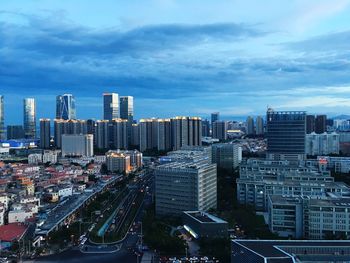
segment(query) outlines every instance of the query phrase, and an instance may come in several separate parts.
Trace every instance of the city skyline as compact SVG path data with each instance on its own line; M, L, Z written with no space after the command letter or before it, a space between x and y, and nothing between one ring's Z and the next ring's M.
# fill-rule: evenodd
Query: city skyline
M18 110L18 93L37 99L37 116L53 118L55 109L53 105L57 94L71 93L76 96L78 119L92 118L99 119L102 111L99 95L106 91L135 97L135 118L186 115L208 116L212 112L219 111L222 117L235 116L260 115L269 105L277 110L284 109L306 110L311 113L321 112L333 116L350 111L350 84L347 40L349 36L349 1L344 0L330 1L291 1L282 6L276 0L265 3L250 1L181 2L173 0L138 3L105 0L95 4L87 5L81 10L82 1L51 3L44 1L3 1L0 10L1 31L3 36L0 46L1 65L0 94L5 95L5 115L9 125L17 123L22 119Z

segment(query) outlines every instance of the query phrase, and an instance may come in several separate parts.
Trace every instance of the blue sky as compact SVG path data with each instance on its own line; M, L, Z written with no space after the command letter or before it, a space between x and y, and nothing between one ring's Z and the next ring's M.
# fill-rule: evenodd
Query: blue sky
M254 0L237 1L233 0L130 0L126 1L106 0L62 0L58 1L40 0L1 0L0 9L0 94L5 96L5 120L7 124L22 123L22 98L27 97L37 98L37 116L54 118L55 96L62 93L73 93L76 97L78 118L102 118L102 92L111 92L135 96L135 117L169 117L177 115L197 115L205 117L214 111L220 111L225 118L264 114L268 105L276 109L293 110L306 110L312 113L324 113L334 115L350 113L350 0Z

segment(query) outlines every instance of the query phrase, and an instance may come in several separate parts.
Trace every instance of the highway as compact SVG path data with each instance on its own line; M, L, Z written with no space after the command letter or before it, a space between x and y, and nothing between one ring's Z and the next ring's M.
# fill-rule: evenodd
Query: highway
M83 262L90 263L97 262L101 263L108 262L119 262L123 263L140 262L141 258L138 257L137 246L140 241L141 233L141 228L139 223L142 219L143 212L147 206L152 203L153 179L153 174L149 172L133 184L138 187L133 191L137 191L141 189L145 190L147 185L151 191L145 195L143 202L135 218L133 226L131 227L132 231L129 231L125 239L121 243L114 245L95 245L88 242L82 247L75 247L59 254L41 257L32 262L52 262L79 263ZM131 205L134 199L132 198L126 198L125 207L126 208Z

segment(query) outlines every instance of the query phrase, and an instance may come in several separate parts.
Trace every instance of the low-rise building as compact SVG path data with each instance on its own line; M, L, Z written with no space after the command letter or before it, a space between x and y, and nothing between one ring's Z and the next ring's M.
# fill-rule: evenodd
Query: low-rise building
M226 238L228 235L228 223L221 219L208 213L200 211L184 211L182 217L185 230L189 232L195 239L204 238Z

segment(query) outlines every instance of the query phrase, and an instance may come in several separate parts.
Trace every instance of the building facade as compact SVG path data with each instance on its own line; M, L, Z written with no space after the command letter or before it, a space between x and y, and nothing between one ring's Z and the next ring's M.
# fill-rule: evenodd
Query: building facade
M60 119L67 120L76 119L76 112L75 97L71 94L65 94L61 95L58 95L56 98L56 119Z
M62 155L63 157L70 156L74 156L91 157L94 155L93 144L93 135L87 134L75 135L66 134L62 135Z
M306 113L302 111L275 111L270 108L267 112L267 116L266 120L267 124L267 158L274 160L292 160L296 161L305 159L305 145L306 123Z
M34 98L25 98L24 101L24 106L23 115L24 119L23 120L23 124L25 136L25 138L30 139L35 139L36 137L36 107Z
M119 95L116 93L104 93L103 96L103 108L104 112L103 116L104 120L108 120L111 121L120 117L119 112Z

